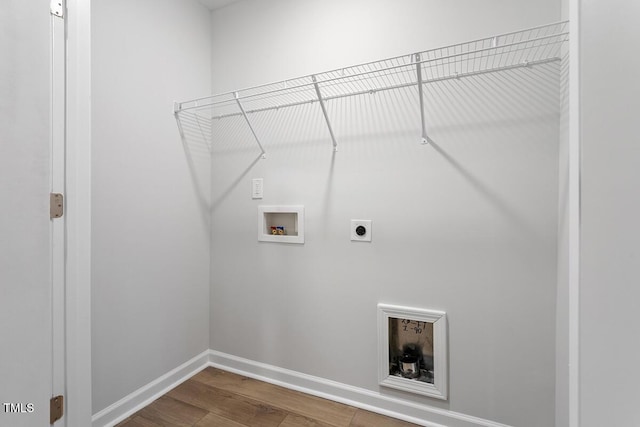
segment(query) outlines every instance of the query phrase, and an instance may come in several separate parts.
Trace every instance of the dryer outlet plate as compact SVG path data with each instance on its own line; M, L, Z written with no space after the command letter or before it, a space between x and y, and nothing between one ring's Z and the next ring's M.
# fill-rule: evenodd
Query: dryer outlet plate
M351 230L350 228L351 241L372 242L372 220L364 220L352 219L351 222Z

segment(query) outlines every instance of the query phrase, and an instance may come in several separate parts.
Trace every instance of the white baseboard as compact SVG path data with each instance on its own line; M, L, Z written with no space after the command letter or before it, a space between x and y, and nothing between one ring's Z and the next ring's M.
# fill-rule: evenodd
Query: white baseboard
M249 377L345 404L428 427L510 427L504 424L448 410L404 400L377 392L273 366L212 350L210 350L210 361L209 365L215 367Z
M124 420L131 415L144 407L181 383L185 381L209 365L210 351L208 350L181 365L102 410L92 416L92 427L110 427Z
M373 391L246 359L212 350L208 350L95 414L92 418L92 427L112 427L208 366L214 367L305 393L410 422L427 427L510 427L504 424L428 405L405 400Z

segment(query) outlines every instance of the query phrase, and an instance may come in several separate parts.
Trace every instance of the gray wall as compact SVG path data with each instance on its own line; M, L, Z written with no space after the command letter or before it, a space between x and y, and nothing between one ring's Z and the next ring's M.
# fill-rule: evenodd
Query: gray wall
M0 406L0 425L22 426L45 425L48 421L48 401L51 395L51 300L49 212L50 170L50 59L49 12L46 4L16 0L2 3L3 11L0 15L0 129L0 198L3 207L0 211L0 322L2 326L2 341L0 345L0 403L31 403L35 405L32 413L6 413L4 406Z
M640 29L637 24L640 17L640 3L617 0L608 2L581 1L581 84L582 202L580 313L580 403L581 425L585 427L640 425L638 376L635 370L640 359L640 323L637 318L640 295L638 268L640 260L640 229L637 224L640 212L638 185L640 181L640 148L637 135L637 124L640 113L640 99L638 95L638 76L640 72L640 59L635 53L639 51Z
M380 94L328 104L340 150L333 156L322 116L314 105L256 117L256 127L265 142L269 158L261 160L240 120L214 124L212 242L211 349L415 401L512 425L545 426L554 425L558 193L559 94L560 64L430 85L427 90L427 116L435 146L420 146L418 109L410 106L413 94ZM213 86L216 92L229 90L557 21L560 17L560 2L495 2L492 7L472 1L451 3L407 1L352 2L279 0L267 2L247 1L213 12ZM450 401L435 401L380 388L377 383L376 304L380 302L444 310L449 315ZM256 242L257 204L305 204L307 240L303 246ZM349 242L349 219L373 219L373 243ZM264 177L265 198L261 201L251 200L251 178Z
M563 59L561 67L561 78L559 161L558 237L558 274L556 296L556 384L555 388L556 404L556 426L568 426L569 420L569 257L570 199L569 156L570 128L570 93L569 89L571 64L569 58L569 47L567 43L563 50ZM562 20L569 20L569 0L562 0Z
M93 122L93 219L92 335L93 413L97 412L209 348L209 220L207 215L209 194L208 154L182 144L172 112L174 100L200 96L210 91L210 22L208 10L196 2L176 0L92 1Z
M562 64L561 79L561 104L559 166L558 235L558 278L556 296L556 406L557 413L556 426L568 425L569 371L569 266L569 223L570 219L569 198L569 94L568 86L569 74L569 60L566 56Z

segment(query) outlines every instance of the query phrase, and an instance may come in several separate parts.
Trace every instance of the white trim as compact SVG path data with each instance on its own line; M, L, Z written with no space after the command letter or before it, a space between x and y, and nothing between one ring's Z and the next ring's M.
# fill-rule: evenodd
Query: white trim
M51 14L50 18L51 38L51 75L50 100L51 104L50 171L50 193L65 193L65 115L66 77L65 68L66 58L65 23L63 19ZM52 366L52 385L51 396L64 394L66 377L65 370L65 353L66 349L65 326L65 227L66 216L50 220L51 292ZM61 427L67 422L64 416L59 423Z
M191 377L209 365L209 349L181 365L128 395L106 408L93 415L91 422L92 427L110 427L122 421Z
M447 337L447 321L445 312L384 304L380 303L378 307L378 377L380 385L411 392L443 400L447 399L448 372ZM433 327L433 342L434 384L427 383L401 377L390 375L390 352L389 323L391 318L405 319L413 321L432 323Z
M500 423L404 399L380 392L366 389L254 361L212 350L208 350L137 390L92 416L91 427L111 427L120 422L205 368L210 366L269 383L352 406L427 427L510 427Z
M67 50L66 163L66 253L65 327L66 341L66 381L65 406L66 427L85 427L90 425L91 415L91 229L91 33L91 0L67 0L67 12L65 20L67 31Z
M215 367L259 380L352 406L428 427L509 427L504 424L399 398L389 394L357 387L254 361L212 350L210 350L210 366Z
M570 40L569 51L570 59L569 82L569 208L568 226L569 230L569 305L568 309L569 337L569 427L580 427L580 371L579 360L580 344L579 340L580 306L580 248L581 196L581 137L580 78L580 0L570 0Z

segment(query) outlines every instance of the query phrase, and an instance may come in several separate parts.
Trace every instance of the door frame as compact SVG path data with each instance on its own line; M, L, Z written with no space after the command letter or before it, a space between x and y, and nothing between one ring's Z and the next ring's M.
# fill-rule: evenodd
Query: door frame
M65 157L66 223L66 255L65 330L66 340L65 371L66 393L66 427L90 427L92 414L91 383L91 0L67 0L65 18L67 38L66 55L66 149Z
M50 193L56 193L65 194L65 140L66 54L65 25L64 18L51 12L49 16L50 70L50 127L49 131L50 153ZM49 229L50 255L50 274L51 298L50 302L51 328L50 338L51 348L51 397L65 394L65 356L66 350L65 327L65 261L66 215L59 218L51 218ZM67 419L63 417L56 425L65 426Z
M66 248L66 348L67 427L85 427L91 424L91 185L91 0L67 0L67 39L66 178L67 241ZM576 427L580 424L579 413L580 398L579 353L580 314L579 310L580 286L580 103L579 41L580 0L569 0L571 28L570 47L571 74L570 103L570 225L569 262L570 266L569 305L563 309L568 310L569 324L569 410L570 426Z

